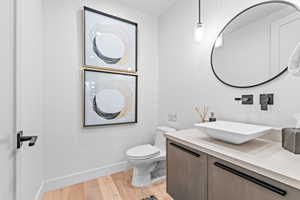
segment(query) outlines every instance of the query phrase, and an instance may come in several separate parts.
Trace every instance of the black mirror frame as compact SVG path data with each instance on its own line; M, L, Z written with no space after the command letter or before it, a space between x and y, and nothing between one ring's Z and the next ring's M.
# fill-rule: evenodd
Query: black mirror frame
M217 74L214 68L213 62L213 58L214 52L216 48L216 44L218 37L220 37L228 26L232 23L231 22L238 18L241 15L251 9L257 7L261 5L274 3L278 3L285 4L289 5L293 7L297 10L300 11L298 7L294 4L290 2L281 0L274 0L272 1L267 1L256 4L247 8L240 12L231 19L224 27L218 35L213 45L211 53L211 59L210 59L212 70L217 79L224 84L231 87L236 88L251 88L263 85L272 81L276 79L288 71L288 65L285 69L275 76L266 81L256 84L248 86L236 86L228 83L221 79Z

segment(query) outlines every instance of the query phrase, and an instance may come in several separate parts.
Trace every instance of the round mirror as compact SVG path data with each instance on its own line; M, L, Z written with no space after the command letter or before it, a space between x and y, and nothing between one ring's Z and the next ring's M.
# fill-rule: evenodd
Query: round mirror
M270 82L287 71L287 64L290 56L297 45L300 41L300 12L293 4L281 1L271 1L255 5L241 12L230 21L221 32L215 42L211 56L211 63L213 71L217 78L223 83L230 86L238 88L248 88L258 86Z

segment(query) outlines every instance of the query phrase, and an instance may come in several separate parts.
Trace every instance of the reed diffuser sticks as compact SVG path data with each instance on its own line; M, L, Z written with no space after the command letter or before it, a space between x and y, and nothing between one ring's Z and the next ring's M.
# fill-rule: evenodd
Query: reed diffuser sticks
M197 107L195 108L196 112L198 115L200 122L203 123L207 122L208 110L208 106L204 105L202 109Z

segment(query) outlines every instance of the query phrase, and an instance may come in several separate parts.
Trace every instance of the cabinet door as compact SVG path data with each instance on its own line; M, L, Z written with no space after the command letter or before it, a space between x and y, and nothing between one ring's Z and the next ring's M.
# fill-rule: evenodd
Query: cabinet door
M208 157L208 199L211 200L299 200L299 192L282 184L262 176L255 173L241 168L224 161L212 157Z
M171 141L168 141L167 148L167 192L176 200L207 200L207 155L190 149L182 145L175 143Z

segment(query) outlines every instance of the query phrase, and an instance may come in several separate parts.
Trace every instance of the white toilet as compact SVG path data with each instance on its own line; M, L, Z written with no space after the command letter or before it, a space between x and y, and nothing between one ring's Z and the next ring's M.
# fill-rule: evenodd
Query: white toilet
M149 144L134 147L130 149L126 152L129 162L133 165L134 169L133 170L132 185L136 187L143 187L152 184L151 173L155 168L158 164L158 162L166 160L166 140L163 134L167 132L173 132L177 130L169 127L158 127L157 129L154 146Z

